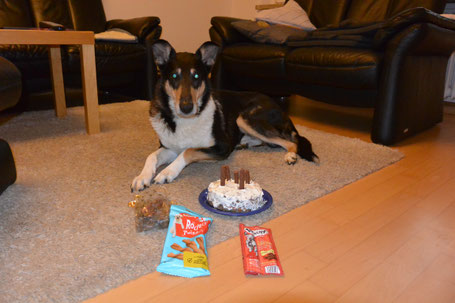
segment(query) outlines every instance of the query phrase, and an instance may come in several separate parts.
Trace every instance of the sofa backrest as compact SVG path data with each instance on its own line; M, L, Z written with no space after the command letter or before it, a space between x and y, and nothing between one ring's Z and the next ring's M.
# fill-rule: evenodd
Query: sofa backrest
M446 0L296 0L300 5L308 14L311 21L317 27L322 27L330 25L337 25L342 21L346 19L353 19L359 22L365 23L384 20L395 15L404 10L416 7L424 7L439 13L443 12L446 4Z
M342 21L346 13L348 7L351 0L296 0L300 5L307 13L309 17L313 24L317 27L321 27L333 24L335 25Z
M90 30L96 33L100 32L105 31L106 22L106 18L102 2L102 0L68 0L69 4L74 27L77 30Z
M38 27L40 21L50 21L59 23L70 29L83 30L90 30L96 32L101 32L105 30L106 19L102 2L102 0L0 0L0 26L29 27Z
M58 23L63 25L67 28L74 29L72 21L70 14L68 3L67 1L39 0L29 0L32 9L32 13L34 18L34 26L38 27L40 21L50 21Z
M65 27L77 30L91 30L95 32L101 32L105 30L106 18L101 0L69 0L65 1L59 0L28 0L30 1L35 20L35 25L38 26L39 22L45 20L63 24Z
M358 21L367 23L368 22L381 21L391 17L407 9L418 7L424 7L441 14L444 11L446 0L351 0L351 3L344 19L353 19Z
M9 0L0 0L0 27L34 27L33 17L31 13L30 4L28 0L17 0L13 1Z

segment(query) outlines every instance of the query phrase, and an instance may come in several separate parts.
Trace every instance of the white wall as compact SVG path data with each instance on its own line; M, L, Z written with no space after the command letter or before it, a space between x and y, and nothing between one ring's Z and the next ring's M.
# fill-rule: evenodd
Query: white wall
M186 51L193 52L204 42L210 40L209 36L210 20L212 16L232 16L244 18L252 18L254 15L254 10L255 0L133 0L129 1L121 0L103 0L104 7L107 19L123 19L147 16L158 16L161 20L161 24L163 28L162 38L168 40L174 47L178 51Z
M261 3L261 0L230 0L231 4L232 2L231 9L231 16L239 18L252 19L254 18L256 12L255 7L256 3Z

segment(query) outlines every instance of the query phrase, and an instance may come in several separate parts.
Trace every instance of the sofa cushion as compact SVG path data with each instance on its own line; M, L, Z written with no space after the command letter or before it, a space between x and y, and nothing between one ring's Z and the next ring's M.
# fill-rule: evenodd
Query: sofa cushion
M28 0L17 0L13 1L0 1L0 27L34 27L34 25L30 7Z
M74 25L74 29L83 31L88 30L93 31L96 33L106 30L106 18L104 10L102 0L69 0L68 2L72 16L72 21Z
M0 56L5 58L14 63L19 70L21 71L23 78L27 78L32 77L32 78L46 76L47 78L50 74L49 69L49 62L48 47L44 45L8 45L0 45Z
M74 29L74 26L72 21L71 16L70 10L67 1L43 0L30 0L34 17L35 22L35 26L38 27L40 21L50 21L55 22L61 24L67 28Z
M250 39L255 42L261 43L282 44L286 43L289 38L296 40L302 40L306 38L308 34L308 32L297 28L278 24L270 25L266 22L260 21L243 20L239 21L232 22L232 26L241 33Z
M338 25L342 21L345 16L345 14L351 0L296 0L300 5L308 14L310 19L314 25L318 28L323 27L330 25Z
M439 13L443 11L445 4L445 0L408 0L404 1L386 0L352 0L349 10L346 15L346 19L352 19L357 20L358 23L367 23L385 20L405 10L418 7L424 7Z
M443 13L446 5L446 0L408 0L406 1L392 1L389 3L388 16L386 17L392 17L401 12L408 9L419 7L424 7L434 12L439 14Z
M78 30L90 30L96 32L101 32L105 30L106 20L103 7L101 0L72 0L66 1L44 0L30 0L35 22L35 26L38 26L40 21L52 21L63 25L67 28Z
M224 67L227 71L231 71L236 74L252 75L263 78L285 77L284 66L284 59L289 50L288 47L277 45L270 45L247 43L242 44L237 44L224 48L222 57Z
M286 56L285 65L288 79L301 82L319 85L333 85L342 88L371 89L377 88L378 70L378 64L382 57L382 53L375 52L370 50L340 47L303 47L292 51Z
M284 6L278 8L259 11L256 15L256 20L260 20L268 22L272 24L279 24L291 26L307 30L312 30L317 29L311 22L307 14L303 8L299 4L293 0L289 0Z
M0 56L8 59L9 60L27 60L34 59L32 60L41 59L49 59L48 50L48 45L31 45L9 44L0 44Z
M144 45L137 43L104 42L100 41L95 44L96 64L98 74L105 74L113 72L117 73L121 71L125 72L141 70L145 69L146 56L145 47ZM76 46L70 46L67 48L69 59L69 70L72 72L80 72L80 59L79 48Z

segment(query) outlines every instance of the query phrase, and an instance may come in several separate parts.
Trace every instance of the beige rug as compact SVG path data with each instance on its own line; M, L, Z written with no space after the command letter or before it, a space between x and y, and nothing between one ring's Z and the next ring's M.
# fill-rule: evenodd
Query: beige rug
M100 107L102 133L90 136L85 134L83 108L69 108L67 118L57 119L52 111L25 113L0 126L0 136L11 143L18 171L18 181L0 196L0 302L77 302L94 296L154 271L159 262L165 235L164 231L136 233L133 214L127 203L131 199L130 182L140 171L148 154L158 147L158 141L148 121L148 103L144 101L104 105ZM284 153L279 149L259 148L234 152L226 161L194 164L186 168L174 183L165 185L172 199L194 211L214 218L214 223L208 235L208 244L212 246L237 234L239 221L249 225L260 224L346 185L401 159L403 154L389 148L298 126L298 130L310 140L321 161L320 166L300 160L295 166L284 165ZM263 213L251 217L235 218L214 214L202 209L197 200L199 193L219 175L219 166L229 164L231 169L248 168L253 178L272 194L274 201L272 207Z

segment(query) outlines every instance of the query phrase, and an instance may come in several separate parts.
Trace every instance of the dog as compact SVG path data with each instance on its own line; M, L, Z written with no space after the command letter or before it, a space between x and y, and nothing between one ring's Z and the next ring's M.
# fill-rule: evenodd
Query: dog
M131 191L141 191L153 183L160 184L172 182L188 164L199 161L226 159L239 144L243 146L255 146L263 143L284 148L287 152L284 159L287 164L295 164L298 156L306 160L315 162L319 157L313 152L311 142L300 135L290 119L276 102L269 96L254 92L240 92L217 90L212 90L209 76L220 48L214 43L206 42L194 53L177 53L166 40L159 40L152 45L152 53L160 74L156 82L153 99L150 106L150 121L160 140L160 148L149 155L141 172L131 183ZM158 167L170 164L157 174Z
M180 225L183 231L184 227L182 217L180 214L176 214L178 215L175 215L173 225L171 228L170 232L174 238L176 235L176 226L179 225Z

